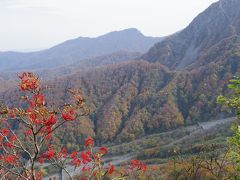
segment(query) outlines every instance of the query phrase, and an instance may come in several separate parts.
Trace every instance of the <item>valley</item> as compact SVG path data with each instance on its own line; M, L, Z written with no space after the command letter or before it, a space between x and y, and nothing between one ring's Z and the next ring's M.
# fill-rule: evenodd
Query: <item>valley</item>
M214 3L195 18L185 29L164 37L154 37L146 36L134 28L111 32L94 38L81 37L67 41L45 50L33 52L0 52L0 101L5 102L8 108L21 107L27 107L23 97L23 92L18 89L17 73L28 71L35 72L44 83L42 90L46 95L43 104L49 106L56 115L62 117L57 112L73 102L69 94L69 90L82 90L84 102L90 113L74 121L64 124L55 134L54 142L68 148L68 152L77 151L82 151L86 137L94 137L96 147L104 146L109 147L109 154L104 160L117 166L136 158L152 166L159 165L164 168L170 166L169 162L178 157L185 159L194 158L200 154L205 146L214 146L214 152L225 152L228 146L228 138L233 135L231 125L237 122L235 116L239 106L233 104L223 105L218 103L217 99L220 95L232 97L235 91L228 86L230 80L239 76L240 68L240 0L221 0ZM12 125L18 133L22 132L17 123ZM68 165L69 171L73 172L73 166ZM212 153L204 151L204 157ZM56 172L50 172L44 179L48 179L50 174ZM48 163L43 166L47 167Z

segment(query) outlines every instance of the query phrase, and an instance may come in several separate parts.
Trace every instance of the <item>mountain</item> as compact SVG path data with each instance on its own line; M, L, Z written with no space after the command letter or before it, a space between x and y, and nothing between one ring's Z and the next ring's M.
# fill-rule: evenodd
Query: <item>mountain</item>
M82 87L88 100L93 113L90 117L91 121L94 122L94 131L101 142L111 141L112 142L121 142L130 141L143 136L156 132L162 132L179 127L193 124L203 121L208 121L211 119L220 119L227 116L232 116L231 112L225 112L223 108L215 102L218 95L229 93L227 86L229 80L240 72L240 51L239 22L240 16L239 9L240 1L234 0L221 0L211 6L194 19L190 25L180 32L166 38L152 47L142 58L148 61L141 61L127 62L111 66L104 67L84 74L74 74L65 79L61 79L59 83L63 85L62 93L66 87L76 86ZM64 93L59 94L55 92L62 100ZM62 88L58 86L58 91Z
M36 73L45 78L50 79L54 77L62 77L64 76L73 74L80 71L89 71L93 69L103 67L103 66L116 64L122 62L128 61L132 61L138 58L143 54L136 52L118 51L120 52L115 52L110 54L84 59L83 59L79 62L66 66L62 66L55 68L48 69L50 68L36 70Z
M74 135L65 133L64 142L68 143L70 138L72 144L78 144L77 140L71 137L77 137L83 133L86 135L85 129L81 130L76 130L82 128L83 124L88 128L88 132L94 132L97 138L98 142L110 142L119 143L129 141L154 133L164 132L181 127L215 119L220 119L226 116L231 116L230 112L222 112L222 107L215 102L218 95L228 93L226 86L228 82L236 72L240 72L240 64L238 59L234 61L216 65L214 64L203 69L189 72L174 72L159 63L151 63L147 61L138 61L119 63L115 65L106 66L86 72L80 72L49 81L47 84L51 88L49 94L47 94L48 104L51 105L60 106L69 100L69 96L67 92L68 88L82 89L87 102L87 106L91 109L91 115L86 119L81 120L70 127ZM1 96L11 106L15 104L21 95L17 89L2 93ZM237 64L236 69L232 68L232 64Z
M120 52L115 52L110 54L84 59L83 59L79 62L65 66L61 66L54 68L32 69L31 70L43 78L47 80L71 75L76 73L80 71L83 72L89 71L93 69L103 67L103 66L116 64L122 62L128 61L132 61L136 59L142 55L142 54L138 52L118 51ZM18 72L10 71L6 71L8 72L4 72L0 73L0 93L5 91L11 87L15 87L17 83L17 81L16 76Z
M139 52L146 52L152 45L161 40L161 38L145 37L141 32L133 28L120 31L116 31L94 38L80 37L76 39L70 40L46 50L41 51L37 52L24 53L14 52L0 52L0 71L17 71L25 69L34 69L51 68L55 68L61 66L69 65L75 63L80 63L82 59L86 59L98 56L109 54L120 51Z
M206 61L206 54L210 55L213 51L219 53L224 53L227 47L223 47L226 45L226 42L231 46L235 45L235 47L231 47L231 49L238 48L239 44L236 44L236 39L239 39L240 31L240 0L220 0L212 5L202 13L195 18L185 29L177 33L166 38L162 41L154 45L142 58L151 62L159 62L164 65L174 70L180 70L187 69L191 66L192 67L197 67L209 64L209 61ZM211 57L210 59L211 63L215 58Z
M121 62L123 59L117 63L99 66L86 72L76 72L48 81L49 87L52 87L48 95L50 101L49 105L60 105L70 98L67 94L68 88L81 88L87 100L87 104L91 110L91 115L84 122L89 131L96 135L98 142L112 142L117 143L129 141L154 133L159 133L213 119L219 119L229 116L233 116L231 112L221 111L225 109L216 103L217 96L221 94L226 95L230 93L227 87L228 81L240 72L240 52L239 21L240 17L239 8L240 0L222 0L215 3L193 20L191 24L180 32L168 37L161 42L153 46L147 53L142 56L143 60L139 59L134 61ZM11 105L15 104L19 93L16 89L1 94L4 99ZM71 129L76 128L74 135L66 133L64 143L70 142L77 145L78 140L73 138L84 132L76 129L82 124L74 124ZM98 62L95 58L94 62Z

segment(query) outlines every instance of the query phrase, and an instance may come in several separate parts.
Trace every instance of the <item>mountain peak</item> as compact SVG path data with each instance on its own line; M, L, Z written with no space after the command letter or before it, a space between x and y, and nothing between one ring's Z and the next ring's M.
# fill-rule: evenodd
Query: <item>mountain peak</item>
M129 28L125 29L117 31L118 32L125 32L138 33L142 33L136 28Z
M15 70L21 66L22 69L27 69L50 68L59 66L63 66L75 63L80 61L84 59L111 54L119 51L138 52L144 53L145 52L156 43L160 41L162 38L147 37L143 35L140 31L135 28L123 29L125 30L111 32L107 34L97 37L93 38L85 37L81 37L74 39L66 41L60 44L49 49L38 52L30 53L18 53L14 52L8 53L0 53L0 70Z
M127 33L131 34L131 33L135 34L139 34L144 35L136 28L127 28L129 29L125 29L117 32Z
M184 69L198 60L202 54L206 53L210 48L216 45L225 39L233 36L240 35L240 10L240 0L221 0L213 4L203 12L196 17L185 29L178 33L168 37L164 40L158 43L145 54L142 58L152 62L159 62L167 66L171 69L177 69L179 70Z
M113 31L108 33L101 36L99 36L99 38L104 37L109 37L107 36L114 37L134 37L132 36L137 37L144 37L144 36L138 29L134 28L130 28L126 29L117 31Z

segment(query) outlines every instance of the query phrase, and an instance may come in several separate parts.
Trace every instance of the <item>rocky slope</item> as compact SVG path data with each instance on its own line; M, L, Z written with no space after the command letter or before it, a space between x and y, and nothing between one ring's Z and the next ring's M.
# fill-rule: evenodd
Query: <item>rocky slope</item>
M221 0L213 4L207 9L202 13L195 18L185 29L180 32L166 38L166 39L152 47L142 58L147 60L151 62L159 62L167 66L171 69L176 70L181 70L185 69L189 67L199 66L206 53L211 53L212 49L218 49L218 53L224 53L224 49L221 49L222 45L227 42L229 44L236 43L235 39L240 35L240 0ZM211 61L215 59L212 57ZM205 65L206 63L201 64Z

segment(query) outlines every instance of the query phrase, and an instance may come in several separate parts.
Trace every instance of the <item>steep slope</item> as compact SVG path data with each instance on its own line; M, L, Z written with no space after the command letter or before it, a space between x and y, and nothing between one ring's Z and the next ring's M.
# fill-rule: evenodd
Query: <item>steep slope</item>
M124 142L133 140L143 136L157 132L162 132L179 127L220 118L233 115L231 113L223 111L224 110L216 101L217 96L221 94L229 94L227 86L229 80L240 71L240 56L237 56L230 60L227 59L213 63L200 69L189 72L171 72L159 63L137 62L124 63L109 67L102 68L97 70L82 74L75 74L67 78L60 79L51 84L56 84L53 91L55 99L55 104L60 104L69 98L66 94L66 89L71 87L82 88L92 112L90 118L94 125L94 131L97 137L100 142Z
M159 62L167 66L171 69L175 69L180 70L184 69L190 65L194 64L201 57L211 48L220 44L227 38L231 38L234 36L240 36L240 0L221 0L213 4L207 9L202 13L195 18L190 25L180 32L168 37L164 40L162 42L158 43L147 52L147 53L141 57L151 62Z
M216 103L216 97L221 94L225 94L229 93L227 86L228 80L240 72L240 52L239 21L240 17L239 8L240 1L232 0L222 0L209 7L206 11L201 14L183 31L170 37L156 45L145 56L149 55L154 48L158 47L156 56L160 59L149 63L143 61L137 62L125 63L90 72L77 78L76 74L67 80L61 81L65 85L67 81L69 86L77 84L83 88L87 97L90 97L89 103L94 112L91 118L95 126L95 132L100 141L113 141L118 142L129 141L142 136L156 132L161 132L181 126L211 119L215 119L227 116L232 113L222 112L221 106ZM162 50L167 47L172 47L171 52L173 56L165 61L160 58L165 55ZM169 70L169 69L161 65L162 63L174 71ZM196 56L191 56L196 52ZM176 71L183 69L183 71Z
M136 29L127 29L125 30L112 32L95 38L91 38L81 37L76 39L70 40L49 49L43 51L27 53L9 52L4 52L0 53L0 71L8 70L34 69L58 67L60 66L72 64L78 62L80 63L82 59L90 58L92 57L104 55L120 51L144 52L148 50L152 45L161 40L161 38L146 37L140 32Z
M67 90L70 88L81 88L84 92L88 105L91 110L91 115L81 123L74 124L71 128L76 127L75 134L87 133L76 129L82 129L82 126L87 124L88 132L94 132L100 142L121 142L130 141L148 134L167 131L179 127L192 124L203 121L207 121L211 119L216 119L231 115L227 112L222 112L221 106L216 103L216 97L220 94L224 94L228 93L226 85L230 79L240 71L240 55L231 61L227 60L213 63L200 69L189 72L174 72L170 71L165 67L158 63L150 63L146 61L132 62L127 62L97 69L84 73L77 73L70 76L56 79L47 83L51 88L48 95L49 105L60 105L69 100ZM20 93L16 89L4 93L0 95L11 105L16 104L18 98ZM69 137L67 134L64 141L67 142Z
M157 132L161 132L191 124L212 119L219 119L226 116L232 116L231 112L223 112L224 108L216 103L216 97L221 94L229 94L227 86L229 80L240 72L240 51L239 22L239 1L233 0L222 0L214 4L194 20L189 27L181 32L170 37L152 48L144 57L153 57L145 61L136 61L120 63L93 69L87 72L80 72L76 73L49 81L51 91L48 95L50 100L49 105L60 105L70 98L67 94L68 88L82 88L92 113L84 122L87 126L89 132L96 135L98 142L121 142L130 141L143 136ZM0 95L11 105L16 104L19 92L16 90L6 92ZM196 58L190 59L192 61L185 61L186 52L191 50L191 43L199 49ZM211 36L203 35L199 32L208 29ZM74 124L72 128L80 129L81 124ZM234 31L230 31L229 22L233 23ZM71 138L66 134L65 143ZM166 59L162 58L168 54L172 55ZM171 51L165 52L166 48L170 47ZM221 20L217 17L229 17ZM182 68L180 65L186 62L187 62ZM78 129L74 133L78 135ZM223 16L223 9L226 14ZM81 130L81 133L87 134ZM152 52L156 49L156 53ZM208 18L211 23L208 23Z

